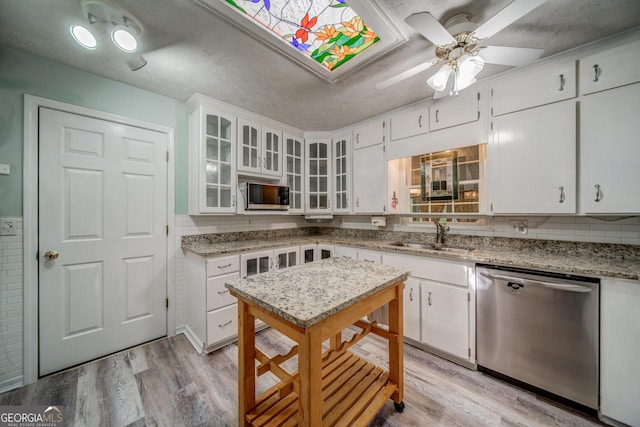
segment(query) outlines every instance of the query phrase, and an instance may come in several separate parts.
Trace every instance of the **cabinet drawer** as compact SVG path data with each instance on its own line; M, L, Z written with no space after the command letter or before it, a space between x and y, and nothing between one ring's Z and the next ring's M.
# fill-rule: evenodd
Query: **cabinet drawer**
M235 304L216 310L207 312L207 346L221 341L236 335L238 331L237 324L237 304Z
M381 254L378 252L363 250L358 250L357 255L357 259L361 261L369 262L377 264L381 264Z
M463 93L455 97L449 97L435 102L429 106L429 130L434 131L472 122L479 120L479 102L480 96L478 91L471 90Z
M604 51L584 58L580 60L580 90L581 94L588 94L640 81L640 40L635 42Z
M207 277L217 276L223 274L239 271L239 257L236 255L232 256L216 258L207 260Z
M226 282L240 277L239 271L225 275L207 278L207 311L212 310L232 304L236 302L236 298L231 295L229 291L225 286Z
M393 141L427 133L428 129L429 110L427 106L421 106L423 107L413 109L396 114L390 118L390 128L391 140Z
M389 266L410 269L410 276L459 286L468 287L468 271L470 267L465 264L453 261L443 260L437 260L433 258L429 258L406 255L388 254L384 253L384 264Z

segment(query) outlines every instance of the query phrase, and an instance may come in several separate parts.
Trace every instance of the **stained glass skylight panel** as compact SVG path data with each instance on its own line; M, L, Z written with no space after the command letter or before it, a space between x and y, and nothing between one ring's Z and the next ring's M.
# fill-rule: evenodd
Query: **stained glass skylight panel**
M259 26L269 31L274 37L315 61L328 70L334 70L361 53L369 47L380 42L380 38L344 0L219 0L227 4Z

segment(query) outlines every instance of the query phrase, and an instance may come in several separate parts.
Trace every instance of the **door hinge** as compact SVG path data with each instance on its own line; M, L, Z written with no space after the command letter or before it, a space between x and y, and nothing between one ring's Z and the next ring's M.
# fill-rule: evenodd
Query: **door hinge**
M166 234L168 237L169 233L169 227L170 226L166 225Z
M480 98L480 92L477 92L477 99L479 102Z
M491 202L490 207L491 212L493 212L493 205Z
M492 121L490 125L491 129L492 131L494 129L493 124L493 123Z
M167 310L169 307L169 298L166 298L165 303Z
M493 117L493 106L491 109L491 114Z
M169 151L167 151L166 154L166 161L169 162Z
M468 302L470 302L470 293L468 293Z
M492 98L493 96L493 92L494 94L493 89L493 87L490 92L491 96Z
M479 120L480 118L480 111L478 111L477 119Z
M36 261L39 261L39 252L36 252Z
M383 130L386 126L386 122L384 121L383 120L382 124Z
M386 152L386 146L383 146L383 152Z
M471 355L471 350L472 349L468 348L468 356L470 359Z

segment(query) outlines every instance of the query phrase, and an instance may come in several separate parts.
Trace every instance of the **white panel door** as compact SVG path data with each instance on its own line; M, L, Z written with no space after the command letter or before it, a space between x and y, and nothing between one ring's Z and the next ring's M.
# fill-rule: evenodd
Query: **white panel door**
M166 154L168 143L168 134L93 118L41 108L39 127L39 320L40 376L166 335L166 277L167 169Z
M384 145L377 145L353 151L353 184L354 212L358 214L383 214L386 210L386 168L384 150Z

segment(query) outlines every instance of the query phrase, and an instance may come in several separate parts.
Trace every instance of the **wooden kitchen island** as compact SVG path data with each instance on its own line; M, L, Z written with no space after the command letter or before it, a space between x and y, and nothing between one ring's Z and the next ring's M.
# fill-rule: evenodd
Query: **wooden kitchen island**
M325 425L367 425L388 399L392 399L397 410L403 411L403 290L408 271L397 268L342 258L330 258L324 260L228 282L226 286L238 300L238 373L239 425L251 426L276 425L320 426ZM352 354L347 349L370 332L388 339L389 357L388 372ZM288 337L296 343L286 355L268 356L255 347L255 318L259 319ZM388 302L388 330L360 319ZM281 381L256 398L256 377L270 371ZM288 372L280 365L297 355L298 359L298 372ZM342 331L353 324L361 330L348 341L342 341ZM328 349L323 353L322 343L329 339Z

